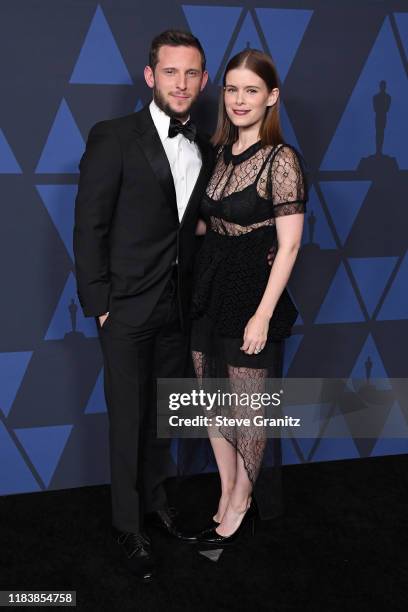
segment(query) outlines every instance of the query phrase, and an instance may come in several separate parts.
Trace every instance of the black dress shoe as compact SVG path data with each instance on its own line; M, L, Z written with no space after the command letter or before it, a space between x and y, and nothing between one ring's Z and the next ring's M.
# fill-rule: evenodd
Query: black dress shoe
M176 525L175 520L178 513L174 508L169 507L167 508L148 513L145 517L145 524L159 529L170 535L188 543L195 543L197 540L196 535L185 532Z
M215 528L219 526L220 523L212 518L211 518L207 526L203 528L201 528L197 535L197 537L203 533L206 532L208 532Z
M204 537L211 533L213 538L214 533L216 537L219 537L215 530L220 524L220 523L212 518L211 519L208 525L200 530L196 535L197 539L197 542L203 542ZM247 510L243 521L250 524L253 533L255 529L255 520L259 515L258 507L253 497L252 502Z
M232 544L240 537L247 526L249 525L252 537L255 533L255 521L257 514L257 509L251 503L251 505L246 512L242 521L238 528L229 536L222 536L216 532L217 525L214 527L209 527L200 532L197 536L197 543L201 544L217 546L221 547Z
M232 544L241 536L248 523L250 524L251 534L254 535L255 531L255 517L251 517L248 521L245 516L238 529L229 536L223 536L217 533L216 528L209 529L204 531L197 536L197 542L200 546L200 544L210 545L214 546L221 547Z
M121 547L125 555L125 562L130 571L146 582L151 580L155 571L155 563L151 548L151 544L150 540L146 534L139 533L125 532L118 531L115 537L116 541Z

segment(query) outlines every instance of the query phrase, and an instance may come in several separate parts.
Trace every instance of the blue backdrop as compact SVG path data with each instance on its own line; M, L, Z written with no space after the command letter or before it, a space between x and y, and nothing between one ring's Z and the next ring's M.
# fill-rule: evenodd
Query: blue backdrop
M197 110L197 118L210 132L213 128L220 81L228 58L248 45L271 53L281 77L282 119L286 140L298 147L308 162L311 187L303 244L289 287L300 314L292 337L286 343L284 374L291 377L365 377L368 360L372 363L371 377L407 377L408 303L407 209L408 165L408 14L405 2L370 0L294 0L181 4L177 1L95 0L2 0L0 24L1 94L0 99L1 268L2 272L0 355L0 495L109 482L107 416L102 387L102 360L94 320L84 318L76 296L72 246L73 215L79 163L89 129L96 121L133 112L151 99L142 76L151 37L170 26L189 29L203 41L211 80ZM377 439L356 439L344 415L344 439L283 440L283 463L290 463L363 457L408 452L408 440L386 438L390 422L408 432L408 408L395 403L379 428Z

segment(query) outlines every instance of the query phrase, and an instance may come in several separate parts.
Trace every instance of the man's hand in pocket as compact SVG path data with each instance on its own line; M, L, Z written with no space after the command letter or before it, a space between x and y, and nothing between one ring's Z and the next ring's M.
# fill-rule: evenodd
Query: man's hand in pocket
M109 313L110 312L108 312L103 315L100 315L99 318L99 322L101 327L103 327L103 325L108 317Z

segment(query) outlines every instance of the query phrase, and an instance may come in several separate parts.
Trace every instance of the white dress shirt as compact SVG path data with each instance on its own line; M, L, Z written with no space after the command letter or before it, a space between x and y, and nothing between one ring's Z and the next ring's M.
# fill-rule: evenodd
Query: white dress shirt
M195 142L191 142L181 134L177 134L174 138L168 138L168 133L170 122L170 117L160 109L152 99L149 107L152 118L166 153L170 166L174 182L178 212L179 221L181 222L183 216L201 168L202 162L200 151Z

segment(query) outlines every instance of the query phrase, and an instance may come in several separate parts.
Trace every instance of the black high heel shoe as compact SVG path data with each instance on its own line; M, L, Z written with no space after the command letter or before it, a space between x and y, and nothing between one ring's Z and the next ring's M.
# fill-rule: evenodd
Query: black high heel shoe
M217 533L216 527L206 529L197 535L197 543L200 545L204 544L207 545L209 544L215 546L224 546L232 544L241 536L249 523L251 536L254 536L255 532L255 521L257 513L255 507L251 505L247 510L241 523L237 529L229 536L223 536Z

